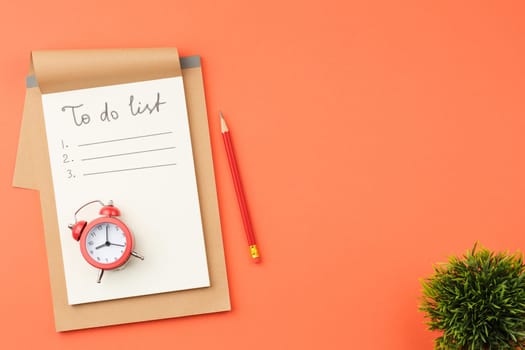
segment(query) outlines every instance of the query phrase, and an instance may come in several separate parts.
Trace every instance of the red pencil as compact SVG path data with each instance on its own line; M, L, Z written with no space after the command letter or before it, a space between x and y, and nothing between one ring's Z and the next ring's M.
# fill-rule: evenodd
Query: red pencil
M244 227L247 238L251 256L257 264L260 262L260 256L256 245L255 238L250 218L248 212L247 206L240 178L240 176L236 160L234 154L229 130L222 114L222 112L219 112L221 121L221 130L226 151L232 176L237 197L238 202L240 209Z

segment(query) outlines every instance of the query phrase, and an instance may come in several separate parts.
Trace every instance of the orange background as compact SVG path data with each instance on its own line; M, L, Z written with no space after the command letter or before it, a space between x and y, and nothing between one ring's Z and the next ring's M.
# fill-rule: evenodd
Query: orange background
M0 321L1 347L7 349L148 349L153 348L204 349L432 349L434 334L426 330L423 315L417 311L421 291L419 280L432 272L432 264L465 251L477 240L492 250L524 250L525 214L525 6L524 2L450 1L327 1L167 1L46 1L3 1L0 13L0 102L0 147L3 156L0 177L1 219L0 252ZM231 312L55 334L38 193L11 187L30 49L152 47L176 46L182 55L201 54L205 83L232 304ZM256 233L264 262L254 266L250 261L220 133L218 110L225 112L231 130Z

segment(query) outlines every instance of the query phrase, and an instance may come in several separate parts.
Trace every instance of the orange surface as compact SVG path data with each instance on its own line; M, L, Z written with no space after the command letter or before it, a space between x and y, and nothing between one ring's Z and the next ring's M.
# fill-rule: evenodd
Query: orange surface
M2 106L0 145L3 157L0 175L1 235L0 343L2 349L210 349L431 349L434 335L425 329L423 315L417 311L420 294L419 279L432 273L432 264L469 249L477 240L492 250L525 250L525 6L524 2L435 1L428 5L420 1L235 1L48 1L3 1L0 13L0 99ZM24 96L24 78L31 49L142 47L177 46L182 55L200 54L202 58L233 311L226 313L150 322L55 334L38 193L10 187ZM255 266L250 260L220 133L218 110L225 112L232 135L263 263Z

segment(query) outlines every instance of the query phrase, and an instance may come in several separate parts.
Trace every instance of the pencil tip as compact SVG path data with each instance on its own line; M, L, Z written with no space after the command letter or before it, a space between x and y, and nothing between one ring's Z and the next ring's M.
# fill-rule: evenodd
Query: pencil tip
M219 111L219 113L221 121L221 132L223 133L229 131L228 127L227 126L226 122L221 111Z

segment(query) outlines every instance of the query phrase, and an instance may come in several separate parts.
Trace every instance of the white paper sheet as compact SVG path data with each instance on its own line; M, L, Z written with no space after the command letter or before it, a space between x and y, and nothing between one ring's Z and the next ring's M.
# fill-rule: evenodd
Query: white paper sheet
M46 94L42 98L55 195L69 304L76 304L209 286L209 280L187 114L185 102L182 77L157 80ZM98 270L83 260L78 242L73 239L68 224L74 223L74 212L85 203L97 199L106 202L111 199L121 211L121 218L134 234L136 251L145 257L144 261L131 257L125 269L106 271L100 284L96 283ZM88 221L96 218L99 207L95 205L80 212L79 219Z

